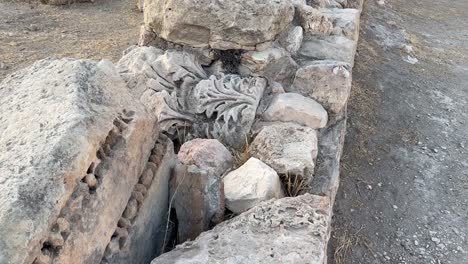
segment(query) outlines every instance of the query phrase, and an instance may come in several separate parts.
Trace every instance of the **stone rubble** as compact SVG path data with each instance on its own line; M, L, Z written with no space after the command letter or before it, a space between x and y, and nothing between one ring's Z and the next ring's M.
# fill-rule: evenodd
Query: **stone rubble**
M226 205L227 209L235 213L241 213L248 210L263 201L266 201L274 198L278 199L284 197L284 195L279 177L275 170L256 158L251 158L240 167L226 175L223 179Z
M0 161L0 263L39 264L110 263L152 263L325 263L333 202L339 182L339 163L346 125L346 104L350 94L353 64L359 32L359 18L363 0L242 0L222 1L200 0L144 0L134 2L144 15L139 45L128 48L114 67L111 62L66 59L41 61L5 79L0 85L0 109L9 115L1 116ZM287 180L295 178L301 191L291 190ZM178 243L183 243L168 253L164 252Z
M289 264L304 263L319 264L326 263L326 248L329 235L332 209L329 199L325 197L306 194L298 197L288 197L281 199L264 202L244 213L230 220L217 225L214 229L203 233L194 241L190 241L179 245L173 250L154 259L150 264L199 264L244 263L256 263L260 264L279 263Z
M263 118L267 121L273 121L292 122L315 129L323 128L326 126L328 119L328 115L325 109L318 103L314 100L296 93L283 93L274 96L271 103L263 114Z

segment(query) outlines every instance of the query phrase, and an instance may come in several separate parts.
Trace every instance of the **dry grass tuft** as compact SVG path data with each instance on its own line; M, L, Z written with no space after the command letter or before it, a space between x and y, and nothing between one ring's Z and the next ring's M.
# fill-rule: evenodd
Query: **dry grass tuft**
M354 232L354 233L350 231L350 228L345 228L343 233L339 237L335 237L336 241L336 246L334 254L334 264L342 264L346 263L346 258L351 249L355 246L359 244L364 245L368 248L367 244L364 239L359 233L362 231L363 227L361 227L358 231Z
M286 174L285 174L280 176L281 180L282 180L285 191L285 195L289 197L295 197L305 193L308 188L307 180L301 176L300 175Z

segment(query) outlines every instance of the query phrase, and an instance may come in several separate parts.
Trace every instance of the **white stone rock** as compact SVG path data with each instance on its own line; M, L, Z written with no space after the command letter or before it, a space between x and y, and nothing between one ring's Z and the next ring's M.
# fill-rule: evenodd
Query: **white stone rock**
M359 10L350 8L342 9L333 8L331 9L324 9L320 11L328 17L333 23L334 27L333 34L341 35L353 40L357 41L359 34L360 12Z
M314 61L303 67L297 71L293 85L287 88L287 92L295 92L314 99L324 106L329 111L334 114L342 113L345 107L350 94L352 78L350 70L351 69L351 65L342 62L332 61Z
M301 25L305 33L311 35L328 35L332 32L333 28L333 24L328 15L324 13L320 10L307 5L298 7L299 18Z
M234 218L218 225L213 229L203 233L195 240L179 245L173 250L158 257L150 263L155 264L223 264L227 263L234 264L240 263L244 264L270 264L274 263L291 264L321 264L326 263L326 252L329 235L332 209L329 198L308 194L296 197L289 197L265 202Z
M291 123L279 123L263 127L251 144L249 149L252 156L262 161L273 168L277 173L282 174L299 175L308 178L312 177L315 165L314 161L317 156L318 149L317 144L317 134L315 130L311 128L298 125Z
M201 169L208 171L212 171L216 176L221 177L224 172L233 166L234 159L232 155L227 148L216 139L195 139L187 142L182 145L177 155L179 159L183 164L188 165L195 165Z
M295 55L300 48L303 38L303 28L299 26L294 26L296 27L292 27L287 31L286 31L280 36L279 41L280 45L286 49L290 54Z
M0 108L1 112L0 141L0 263L32 263L36 259L44 259L53 255L54 263L94 263L99 262L121 215L125 208L158 136L157 119L130 93L115 67L108 61L97 62L86 60L61 59L57 60L42 60L4 79L0 84ZM54 235L54 245L49 252L46 245L53 242L47 240L53 231L52 227L60 222L63 227L63 218L70 223L67 235L63 237L63 243ZM98 180L95 186L86 184L86 175L92 172Z
M331 60L340 61L348 63L352 66L354 63L354 58L357 46L357 41L351 39L344 36L337 35L325 36L309 36L305 35L300 49L297 54L307 60Z
M284 30L293 19L294 9L292 2L288 0L280 0L276 1L266 0L249 1L239 0L222 1L202 0L147 0L145 4L144 12L146 25L151 28L161 37L169 41L195 47L209 47L222 50L235 49L247 49L254 50L256 45L262 43L274 40L278 34Z
M269 106L263 114L263 118L267 121L275 121L292 122L311 127L311 128L316 129L322 128L326 126L328 119L327 111L318 103L314 100L296 93L284 93L275 95Z
M241 213L253 207L259 203L271 199L276 198L276 199L284 197L281 182L276 171L261 161L255 158L250 158L247 162L237 169L229 173L223 178L226 207L234 213Z
M248 76L253 75L266 77L271 82L275 81L287 86L291 84L294 77L295 72L298 67L295 61L291 57L289 53L284 49L280 47L272 47L261 51L252 51L243 53L241 57L241 62L239 68L239 72L243 75Z

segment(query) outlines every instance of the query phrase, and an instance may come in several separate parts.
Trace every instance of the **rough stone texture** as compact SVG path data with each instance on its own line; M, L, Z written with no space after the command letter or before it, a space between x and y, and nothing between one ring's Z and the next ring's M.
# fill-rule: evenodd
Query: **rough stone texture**
M327 110L336 115L343 112L350 94L352 78L351 73L351 65L342 62L332 61L314 61L303 67L297 71L293 85L286 88L287 92L296 92L314 99L323 105Z
M342 35L350 39L357 41L359 34L360 11L356 9L333 9L325 9L320 11L329 18L333 23L333 33L331 34L338 35Z
M250 152L253 157L257 158L270 166L280 174L298 175L311 179L314 169L314 161L317 156L317 136L316 131L308 127L305 127L291 123L279 123L263 127L250 145Z
M309 182L310 189L310 193L330 197L332 204L334 203L335 197L339 186L340 162L346 131L346 119L342 119L333 125L321 131L319 136L320 140L319 143L319 149L314 176L311 182Z
M94 263L99 262L120 216L144 167L158 134L156 119L129 92L114 66L108 61L95 62L87 60L62 59L58 60L43 60L6 78L0 85L0 110L6 115L1 115L0 144L0 263L31 263L35 260L52 258L52 263ZM98 182L92 181L91 173Z
M353 65L357 45L357 41L348 38L343 36L334 35L328 36L309 36L305 35L304 38L303 43L298 53L301 56L306 60L332 60L345 62Z
M318 103L314 100L296 93L283 93L274 96L269 106L263 114L263 118L267 121L274 121L293 122L302 125L308 126L314 129L324 128L326 126L328 119L328 115L325 109Z
M293 18L294 8L292 2L285 0L273 1L267 0L247 1L241 0L223 1L201 0L149 0L144 2L145 25L151 28L161 37L169 41L195 47L209 47L222 50L235 49L255 49L256 45L272 40L289 25Z
M304 30L305 34L316 35L328 35L332 32L333 28L333 24L330 18L326 14L319 10L307 5L298 7L298 12L301 25Z
M274 198L278 199L284 197L281 181L276 171L261 161L255 158L251 158L240 167L226 175L223 180L225 196L226 206L229 210L235 213L241 213L246 211L263 201L269 200Z
M175 168L173 178L171 181L171 195L172 207L175 208L179 225L178 228L178 241L182 242L189 239L193 241L199 234L222 221L224 214L224 190L222 180L220 176L215 174L211 171L206 171L194 165L188 165L178 164Z
M282 48L278 47L273 47L260 51L254 51L243 53L241 57L241 63L239 67L239 72L243 75L247 76L251 75L262 76L267 78L271 82L275 81L287 86L291 84L295 73L298 67L295 61L293 60L288 52Z
M164 52L153 47L138 47L130 50L118 63L120 72L133 92L137 95L147 108L154 112L157 117L162 131L167 132L174 139L180 134L184 134L184 140L195 138L213 138L218 139L225 144L235 148L242 148L250 131L258 105L268 81L259 77L248 77L244 78L233 74L223 74L208 76L201 66L195 54L183 51L170 51Z
M300 48L303 38L303 28L299 26L295 26L293 27L281 34L278 40L281 46L292 55L295 55Z
M216 139L194 139L183 144L180 149L177 155L179 159L183 164L188 165L195 165L201 169L212 172L216 175L220 177L224 172L232 167L234 162L234 158L227 148Z
M101 263L123 264L134 263L149 263L152 259L161 254L165 235L169 201L169 179L176 160L173 144L167 137L161 135L154 148L145 169L141 175L137 184L133 189L130 200L137 200L137 211L136 216L132 219L125 218L126 210L124 212L117 225L112 239L105 251L105 255ZM112 248L114 241L118 241L119 247ZM128 202L127 206L131 206L132 202Z
M329 235L331 216L331 206L328 198L307 194L296 197L291 197L265 202L238 216L217 226L213 230L202 233L194 242L187 242L178 246L172 251L162 255L152 261L152 264L193 264L250 263L267 264L276 263L293 264L300 263L321 264L326 263L326 256L325 252Z

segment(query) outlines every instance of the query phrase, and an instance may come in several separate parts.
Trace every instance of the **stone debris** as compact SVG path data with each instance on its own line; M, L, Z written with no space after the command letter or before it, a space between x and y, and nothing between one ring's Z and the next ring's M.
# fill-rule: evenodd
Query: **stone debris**
M329 236L332 210L329 198L308 194L296 197L290 197L264 202L244 213L230 220L217 225L214 229L203 233L194 241L190 241L177 246L174 250L164 254L153 260L151 264L176 264L253 263L263 264L278 263L292 264L299 263L321 264L326 263L326 248Z
M158 135L156 118L143 107L130 93L114 66L108 61L97 62L86 60L61 59L57 60L43 60L4 79L0 85L0 108L4 114L0 118L2 122L0 142L2 149L0 156L0 246L0 263L41 263L49 259L55 263L70 263L99 262L120 216L124 209Z
M292 86L291 86L285 91L290 92L295 92L314 99L324 106L329 111L334 114L338 114L343 112L350 94L352 77L351 74L351 66L346 63L335 61L328 61L317 61L309 63L305 66L301 67L297 72Z
M274 121L291 122L310 127L314 129L324 128L326 126L328 119L328 115L325 109L318 103L314 100L296 93L283 93L274 96L269 106L263 114L263 118L267 121Z
M278 123L263 127L251 144L249 150L252 156L260 160L273 168L277 173L285 175L299 175L305 178L312 178L315 165L314 161L317 156L317 134L315 130L311 128L298 125L291 123Z
M194 139L183 144L180 149L178 153L178 157L181 162L186 165L195 165L201 169L207 171L211 171L220 178L223 174L223 173L232 167L234 162L234 158L227 148L223 145L216 139Z
M223 179L226 205L229 210L235 213L241 213L253 207L263 201L269 200L274 198L278 199L284 197L284 195L279 177L275 170L256 158L251 158L240 167L226 175Z
M144 13L145 25L153 30L159 36L169 41L194 47L208 47L221 50L239 49L252 50L259 44L271 41L293 21L294 10L293 4L289 1L279 1L261 0L255 1L235 0L219 2L215 2L208 0L191 0L187 1L177 0L146 0Z
M111 62L67 59L41 61L6 78L0 85L0 110L9 114L1 116L0 163L0 263L39 264L118 263L177 263L325 263L333 202L339 182L339 163L346 124L346 106L351 87L351 74L358 37L361 0L242 0L222 1L200 0L137 0L134 5L145 14L138 45L127 48L115 67ZM444 249L447 244L431 234L437 248ZM50 4L67 4L62 0L43 0ZM295 180L297 190L291 190L291 179ZM30 31L42 30L31 25ZM168 253L178 243L184 243Z

